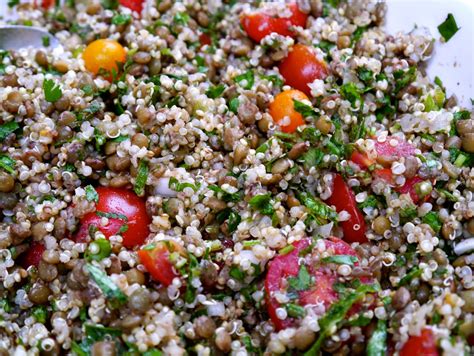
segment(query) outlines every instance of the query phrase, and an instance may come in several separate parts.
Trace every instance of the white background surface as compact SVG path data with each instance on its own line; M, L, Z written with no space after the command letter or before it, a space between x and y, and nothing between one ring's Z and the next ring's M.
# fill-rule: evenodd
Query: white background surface
M414 28L415 24L419 27L427 27L436 40L434 55L429 62L428 73L432 80L436 76L440 77L447 89L449 95L454 93L458 98L459 103L464 106L470 108L471 104L470 99L474 97L474 0L386 0L388 7L386 22L386 28L388 32L394 34L399 31L408 32ZM448 13L452 13L460 29L448 43L439 42L440 35L436 27L446 19ZM7 0L0 0L0 14L4 16L7 14Z
M399 31L408 32L414 28L415 24L419 27L427 27L432 35L436 40L434 53L428 64L428 73L432 81L437 75L447 88L448 96L453 93L457 96L459 103L467 108L471 108L470 98L474 98L474 0L387 0L388 8L385 26L388 32L393 34ZM460 30L446 43L441 43L437 26L445 20L448 13L452 13Z

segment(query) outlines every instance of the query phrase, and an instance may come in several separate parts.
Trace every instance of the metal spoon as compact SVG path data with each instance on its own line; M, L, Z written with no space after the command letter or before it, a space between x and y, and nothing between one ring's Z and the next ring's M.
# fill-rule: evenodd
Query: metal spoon
M0 26L0 49L9 50L17 50L21 48L30 47L38 48L45 47L45 38L49 38L49 47L53 48L59 46L60 42L52 35L47 31L43 29L35 27L18 25L7 25L3 26Z

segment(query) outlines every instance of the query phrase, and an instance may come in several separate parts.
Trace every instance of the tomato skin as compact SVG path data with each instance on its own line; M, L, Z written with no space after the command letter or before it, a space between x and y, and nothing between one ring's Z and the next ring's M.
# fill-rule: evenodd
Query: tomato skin
M304 120L302 115L294 109L294 104L293 99L300 101L304 100L308 100L308 98L303 92L296 90L287 90L276 95L274 100L269 106L269 112L272 117L274 122L278 124L286 117L290 118L290 123L288 125L280 127L282 132L288 133L292 133L296 131L297 127L305 124Z
M289 29L292 26L296 26L305 27L306 22L308 15L300 11L296 3L291 3L287 5L292 15L289 17L274 17L261 11L243 15L240 20L242 26L250 38L256 42L260 42L263 38L272 33L275 32L281 35L286 36L294 37L295 33Z
M119 2L121 5L130 9L133 11L137 12L140 14L143 8L143 0L119 0Z
M412 356L416 355L423 356L439 356L438 351L436 345L436 341L434 337L433 332L429 329L423 329L420 336L410 336L407 342L403 346L399 354L401 356Z
M426 202L430 197L429 193L427 196L426 196L422 198L417 194L416 190L415 185L421 182L426 181L419 176L415 176L415 177L407 179L405 183L402 187L398 188L397 191L401 194L409 194L414 204L418 204L420 202Z
M19 256L19 263L22 267L26 269L31 266L38 266L42 258L43 253L46 249L43 243L39 242L33 241L30 245L28 249Z
M328 74L328 69L326 63L317 58L310 47L300 44L295 44L292 48L287 57L280 63L279 68L280 73L284 78L286 84L305 93L306 95L311 96L311 91L308 85L317 79L324 79Z
M331 196L327 201L330 205L335 205L337 213L345 209L351 216L349 220L341 222L341 224L344 234L344 241L351 243L356 242L363 243L368 241L365 235L366 229L366 224L363 216L357 205L353 191L347 186L341 175L336 174L334 179L333 192ZM359 229L355 229L353 225L359 225Z
M265 281L266 301L268 313L277 331L289 327L294 326L296 320L290 317L282 320L277 317L276 309L282 306L272 295L272 292L281 291L281 282L286 282L288 278L297 276L300 268L299 263L300 258L299 253L310 245L310 239L304 239L293 243L294 249L287 254L276 256L273 260L269 262ZM307 266L309 273L315 277L316 285L310 289L305 291L300 291L298 297L299 305L303 306L309 304L323 303L326 308L338 300L338 294L333 288L334 283L338 281L335 272L323 266L316 268ZM334 251L334 255L346 255L357 256L356 252L345 242L335 237L331 237L325 240L326 250L330 249ZM370 279L360 280L364 283L371 283ZM358 262L353 263L357 266Z
M35 0L34 2L34 6L40 6L44 9L47 9L54 5L55 1L56 0Z
M184 249L174 241L167 241L165 242L159 242L152 250L146 249L142 249L138 251L138 255L142 264L145 266L153 279L161 283L165 286L169 286L172 282L174 278L180 276L175 271L173 265L169 260L170 252L169 248L166 243L168 243L171 249L182 254Z
M87 70L95 74L98 74L100 70L104 70L112 74L112 70L118 72L119 69L117 63L124 63L126 60L126 49L116 41L108 39L100 39L92 42L86 47L82 55Z
M351 155L351 156L350 160L356 164L360 167L364 169L366 169L375 163L376 162L372 160L364 153L362 153L356 150L354 150Z
M86 242L88 238L90 225L95 225L107 238L118 233L121 227L127 224L128 230L121 233L124 246L130 248L143 244L149 234L149 225L151 220L146 211L146 206L144 201L132 192L128 190L119 188L100 187L96 189L100 199L96 205L96 211L85 215L81 220L81 225L75 236L76 242ZM117 218L108 218L108 224L103 227L101 223L102 217L98 216L97 212L121 214L127 217L127 221Z
M210 45L212 44L212 40L210 36L209 35L205 33L201 33L199 36L199 39L201 46Z

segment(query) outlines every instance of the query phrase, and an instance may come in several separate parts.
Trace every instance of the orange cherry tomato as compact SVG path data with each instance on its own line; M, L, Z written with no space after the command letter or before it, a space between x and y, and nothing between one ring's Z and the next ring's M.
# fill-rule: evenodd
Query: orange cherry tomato
M165 286L169 286L172 282L174 278L179 276L174 268L173 264L170 260L170 253L176 252L184 256L185 252L183 247L174 241L171 240L167 241L160 241L152 248L145 248L138 251L138 255L142 264L145 266L153 279L161 283Z
M275 17L264 12L259 11L241 16L241 24L244 29L250 38L259 43L263 38L272 33L275 32L281 35L293 37L295 36L295 32L291 30L291 26L298 26L303 27L305 26L308 15L300 11L296 3L291 3L287 5L290 12L291 12L291 16L287 17Z
M294 109L294 103L293 99L300 101L304 100L308 100L308 97L302 92L298 90L288 90L278 94L274 99L274 100L269 106L269 112L275 123L280 125L282 131L286 133L293 133L298 126L304 125L304 120L302 115ZM290 120L287 122L283 121L285 120Z
M108 238L113 235L120 234L123 239L123 246L132 248L143 244L149 234L149 226L151 220L146 211L145 201L129 190L118 188L100 187L96 189L99 197L99 201L96 205L96 211L85 215L81 220L81 224L79 229L74 238L78 242L86 242L89 237L89 230L91 226L94 226L104 234ZM102 225L102 217L106 216L108 220L106 226Z
M310 95L310 89L308 85L317 79L325 79L329 72L325 62L317 58L313 51L310 47L300 44L295 44L292 48L288 55L279 65L279 71L284 78L286 84L305 93L306 95Z
M399 356L412 356L416 355L423 356L438 356L439 354L436 345L436 341L434 337L433 332L429 329L423 329L420 336L411 336L408 340L400 351Z
M340 174L336 174L334 179L333 192L329 198L328 203L335 206L337 212L344 210L350 214L350 218L347 220L340 223L344 233L344 241L351 243L356 242L363 243L368 241L365 235L366 229L366 224L363 216L357 205L353 191L345 182Z
M100 39L90 43L83 52L82 56L85 62L85 66L87 70L97 75L101 69L111 74L113 71L118 72L119 70L117 63L124 63L126 60L126 51L122 45L120 45L117 41L108 39Z

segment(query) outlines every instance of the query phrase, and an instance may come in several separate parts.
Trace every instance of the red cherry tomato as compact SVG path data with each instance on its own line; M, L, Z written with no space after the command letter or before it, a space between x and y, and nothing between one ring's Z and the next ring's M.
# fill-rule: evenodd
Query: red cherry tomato
M130 9L133 11L137 12L140 14L142 10L143 6L143 0L119 0L119 1L121 5Z
M393 174L390 168L385 168L381 169L378 169L373 172L374 179L375 178L379 178L383 180L390 185L394 185L393 176Z
M416 185L419 183L424 181L425 180L419 177L420 176L415 176L415 177L407 179L405 183L402 187L397 189L397 191L401 194L409 194L414 204L418 204L420 202L425 202L430 199L430 195L429 194L423 197L419 196L416 190Z
M368 241L365 235L366 230L366 226L364 218L356 203L354 193L346 184L341 175L336 174L334 179L333 192L327 202L331 205L335 205L337 213L344 210L350 214L350 219L342 222L341 224L344 234L344 240L350 243L356 242L363 243Z
M267 308L269 315L278 331L287 327L294 326L297 322L296 318L288 317L283 320L278 318L277 313L277 309L283 307L276 298L275 293L284 293L288 291L288 278L297 276L300 270L301 252L310 246L310 241L306 238L293 244L294 248L290 253L283 255L279 255L272 260L269 264L265 284ZM298 294L295 300L301 306L323 303L327 308L338 299L338 293L333 289L333 285L337 280L337 273L323 264L316 266L313 262L305 266L309 274L315 277L315 284L311 286L308 290L297 291ZM325 240L326 249L334 251L334 255L348 255L357 257L356 252L346 242L334 237ZM364 283L370 283L368 279L361 281ZM356 261L354 265L359 265Z
M399 159L402 157L414 156L415 152L415 147L409 143L400 139L393 137L389 137L383 142L375 141L375 147L377 154L377 161L382 164L388 166L394 161Z
M275 17L260 11L244 15L241 18L241 24L244 29L250 38L257 42L259 42L266 36L274 32L284 36L294 37L295 33L289 27L296 26L304 27L305 26L308 15L300 11L296 3L292 3L287 5L291 13L291 17Z
M209 35L205 33L201 33L199 36L199 39L201 46L207 45L211 45L212 44L212 40L210 36Z
M436 341L434 337L433 332L429 329L423 329L420 336L411 336L408 340L403 346L399 354L401 356L438 356L438 351L436 345Z
M279 71L284 78L286 84L305 93L308 97L311 93L310 89L308 85L317 79L324 79L328 74L328 69L325 62L317 58L313 51L310 47L300 44L296 44L292 48L287 57L279 64Z
M55 0L35 0L34 3L35 6L41 6L43 9L47 9L55 4ZM39 2L39 5L38 4Z
M143 244L149 233L149 226L151 220L146 211L145 202L131 191L125 189L104 187L95 188L100 198L96 206L96 212L90 213L82 218L80 227L75 236L76 242L84 242L88 240L90 226L92 225L99 229L107 238L113 235L120 234L123 238L123 246L130 248ZM108 217L108 225L102 226L101 221L104 214Z
M375 163L376 162L372 160L364 153L362 153L356 150L354 150L351 155L351 156L350 160L355 163L360 167L364 169L365 169L369 167Z
M145 266L153 279L161 283L165 286L169 286L172 282L174 278L180 276L176 272L169 258L171 253L176 252L184 256L184 250L182 246L173 241L162 241L157 243L155 247L151 249L142 249L138 251L138 255L142 264Z
M37 267L42 258L42 255L45 250L45 246L40 242L33 241L30 245L28 249L19 256L19 263L22 267L26 269L31 266L33 266Z

